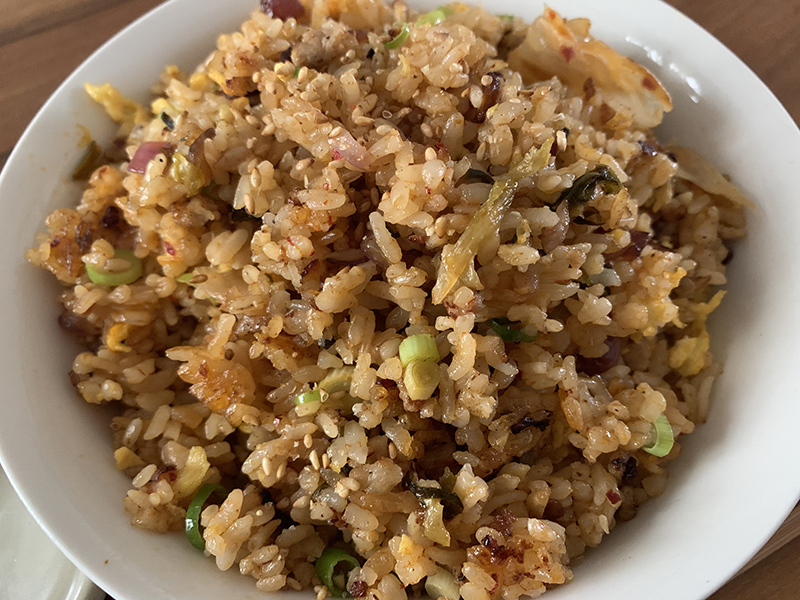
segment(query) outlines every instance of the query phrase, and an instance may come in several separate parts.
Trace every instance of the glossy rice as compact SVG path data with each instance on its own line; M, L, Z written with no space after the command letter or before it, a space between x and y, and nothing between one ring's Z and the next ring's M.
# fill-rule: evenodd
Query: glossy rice
M121 126L115 141L85 160L75 177L89 176L77 207L55 210L27 259L53 273L62 284L60 327L82 344L69 377L83 400L117 406L109 458L133 483L122 501L134 527L181 536L190 502L205 484L222 484L228 496L211 495L198 518L206 553L220 570L237 569L263 591L313 589L319 599L339 589L358 599L395 600L426 593L452 600L517 600L568 582L585 552L667 486L667 463L681 455L681 439L707 418L712 382L723 370L710 354L706 320L722 299L732 242L744 235L746 198L712 166L687 148L664 148L651 131L672 106L668 94L650 73L592 38L585 18L566 21L549 9L532 24L458 3L422 16L403 4L364 0L264 1L236 33L219 37L216 50L192 72L166 67L149 108L125 99L110 85L92 81L87 90ZM433 340L433 389L421 389L399 347L411 338ZM326 582L314 565L329 548L342 548L362 565ZM676 440L656 457L656 422L666 420Z

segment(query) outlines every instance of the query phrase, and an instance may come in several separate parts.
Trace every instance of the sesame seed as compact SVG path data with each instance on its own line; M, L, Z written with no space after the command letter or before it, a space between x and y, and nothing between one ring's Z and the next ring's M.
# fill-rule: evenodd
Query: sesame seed
M319 470L321 465L320 466L320 461L318 453L316 450L312 450L309 457L312 466L315 470Z

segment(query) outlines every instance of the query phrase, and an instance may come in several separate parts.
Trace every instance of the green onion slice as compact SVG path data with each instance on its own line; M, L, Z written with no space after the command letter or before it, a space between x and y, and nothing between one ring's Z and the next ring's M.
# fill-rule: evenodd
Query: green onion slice
M439 385L441 374L439 368L438 362L431 360L417 360L411 362L406 366L403 378L406 389L411 400L425 400L431 397L433 393Z
M319 389L315 390L304 392L297 395L294 400L295 404L299 406L300 405L312 402L320 402L322 399L321 393Z
M400 32L392 39L385 43L385 47L388 49L396 49L402 46L406 40L409 34L409 27L408 23L403 23Z
M438 362L440 358L435 338L429 334L416 334L408 337L402 341L399 347L399 357L404 368L411 362L429 360Z
M508 173L497 178L491 189L488 197L454 245L442 251L440 263L437 270L437 279L431 294L433 304L441 304L450 292L462 278L469 281L474 279L472 288L483 289L474 271L474 260L481 246L497 234L502 220L511 205L521 180L535 174L549 163L551 158L550 150L555 139L551 136L538 149L533 148L510 168Z
M335 570L337 566L344 563L345 566L349 566L348 573L354 569L362 567L360 563L355 557L344 551L338 548L327 548L317 560L315 564L315 568L318 576L323 584L327 587L332 596L342 598L345 596L346 590L336 585L333 580Z
M350 389L354 367L352 366L345 366L340 368L335 369L325 376L319 383L318 389L323 390L329 394L332 394L343 391L349 391Z
M672 428L666 416L662 413L653 424L651 432L651 443L643 446L643 450L657 457L664 457L670 452L674 444L674 436Z
M454 13L453 9L447 6L442 6L437 9L425 14L417 20L416 25L420 26L423 25L429 25L434 26L443 22L446 18Z
M520 329L511 327L512 322L504 318L499 318L490 320L491 327L505 342L532 342L536 340L537 336L528 334Z
M133 283L141 277L142 273L142 262L131 250L115 249L114 254L114 258L124 259L129 263L129 267L123 271L117 272L106 272L98 269L92 265L86 265L86 271L89 278L92 282L101 285L112 286L119 286Z
M217 484L204 484L199 489L192 500L187 509L185 521L185 532L190 543L196 548L200 550L205 550L205 542L200 532L199 518L203 506L213 492L217 492L220 497L226 498L228 494L228 490Z

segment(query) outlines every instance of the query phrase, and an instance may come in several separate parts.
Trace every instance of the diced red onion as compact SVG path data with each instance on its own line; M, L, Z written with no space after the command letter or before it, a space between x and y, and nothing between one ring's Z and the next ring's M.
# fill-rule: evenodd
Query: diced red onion
M362 146L361 146L349 132L345 131L335 137L329 139L333 160L343 159L359 170L367 171L375 158Z
M145 173L147 166L153 158L166 149L172 148L169 143L161 141L149 141L141 143L135 153L128 166L128 172Z
M269 16L280 19L285 20L292 18L298 19L302 18L305 13L305 7L297 0L261 0L260 5L263 12Z

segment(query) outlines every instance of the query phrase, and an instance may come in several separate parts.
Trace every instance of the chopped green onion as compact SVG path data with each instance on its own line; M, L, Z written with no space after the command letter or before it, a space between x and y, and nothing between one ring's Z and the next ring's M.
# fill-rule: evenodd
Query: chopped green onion
M301 68L302 67L296 67L294 70L293 74L293 78L297 78L300 72Z
M535 174L549 163L551 157L550 150L555 139L551 136L538 149L533 148L515 164L511 168L508 173L497 178L489 193L489 197L475 214L470 223L453 246L448 246L441 252L441 260L437 270L437 279L431 294L433 304L441 304L460 279L465 278L474 288L483 289L474 271L474 260L481 246L497 235L502 219L510 207L521 180Z
M400 32L392 39L385 43L385 47L388 49L396 49L402 46L406 40L409 34L409 27L408 23L403 23Z
M470 168L458 182L458 185L472 183L483 183L494 184L495 180L489 173L479 169Z
M460 588L453 574L442 567L438 567L436 573L427 577L425 583L425 589L429 596L434 600L441 598L448 600L459 600L460 596Z
M404 482L407 487L414 495L422 507L426 506L424 501L428 499L440 499L444 508L443 517L446 521L454 518L463 511L463 504L459 496L453 492L440 488L423 486L417 485L418 477L415 471L409 471L404 478Z
M664 457L670 452L674 444L674 436L672 428L666 416L662 413L653 424L651 432L651 443L642 447L643 450L657 457Z
M604 165L599 165L592 170L577 178L571 187L562 192L557 203L564 201L568 203L571 218L580 221L582 219L586 221L584 215L585 205L594 199L599 185L605 194L617 194L623 187L613 170Z
M295 405L299 406L303 404L314 402L320 402L322 399L321 393L319 389L301 393L296 396L294 400Z
M532 342L536 340L537 335L531 335L526 333L520 329L513 328L509 325L513 323L507 319L502 318L498 319L492 319L490 323L492 330L496 332L505 342Z
M188 284L194 276L194 274L190 272L188 272L183 274L176 278L176 282L177 281L181 283L186 283Z
M123 259L129 263L129 267L123 271L115 272L108 272L102 271L91 265L86 265L86 271L89 278L93 283L114 287L133 283L141 277L142 273L142 262L131 250L115 249L114 254L114 259Z
M448 16L452 15L454 11L449 6L442 6L437 9L425 14L417 20L416 25L429 25L434 26L443 22Z
M439 385L441 375L440 372L438 362L431 360L417 360L411 362L406 366L403 378L406 389L411 400L425 400L431 397L433 393Z
M429 334L416 334L408 337L401 342L398 352L403 368L412 362L417 361L429 360L438 362L440 358L435 338Z
M194 547L200 550L205 550L205 542L200 532L199 518L203 506L212 493L217 492L220 497L226 498L228 494L227 490L218 484L204 484L198 490L188 507L186 512L185 523L185 529L188 540Z
M94 171L102 154L100 148L96 142L92 140L78 165L73 172L71 177L73 181L79 181L88 179Z
M349 391L352 379L352 375L354 370L354 366L345 366L341 368L335 369L320 381L318 388L330 394L332 394L343 391Z
M315 569L320 580L325 585L332 596L341 598L345 597L346 591L343 587L337 586L334 582L334 572L337 566L343 563L351 568L347 569L347 574L354 569L362 567L360 563L355 557L344 551L338 548L327 548L317 560L315 564Z

